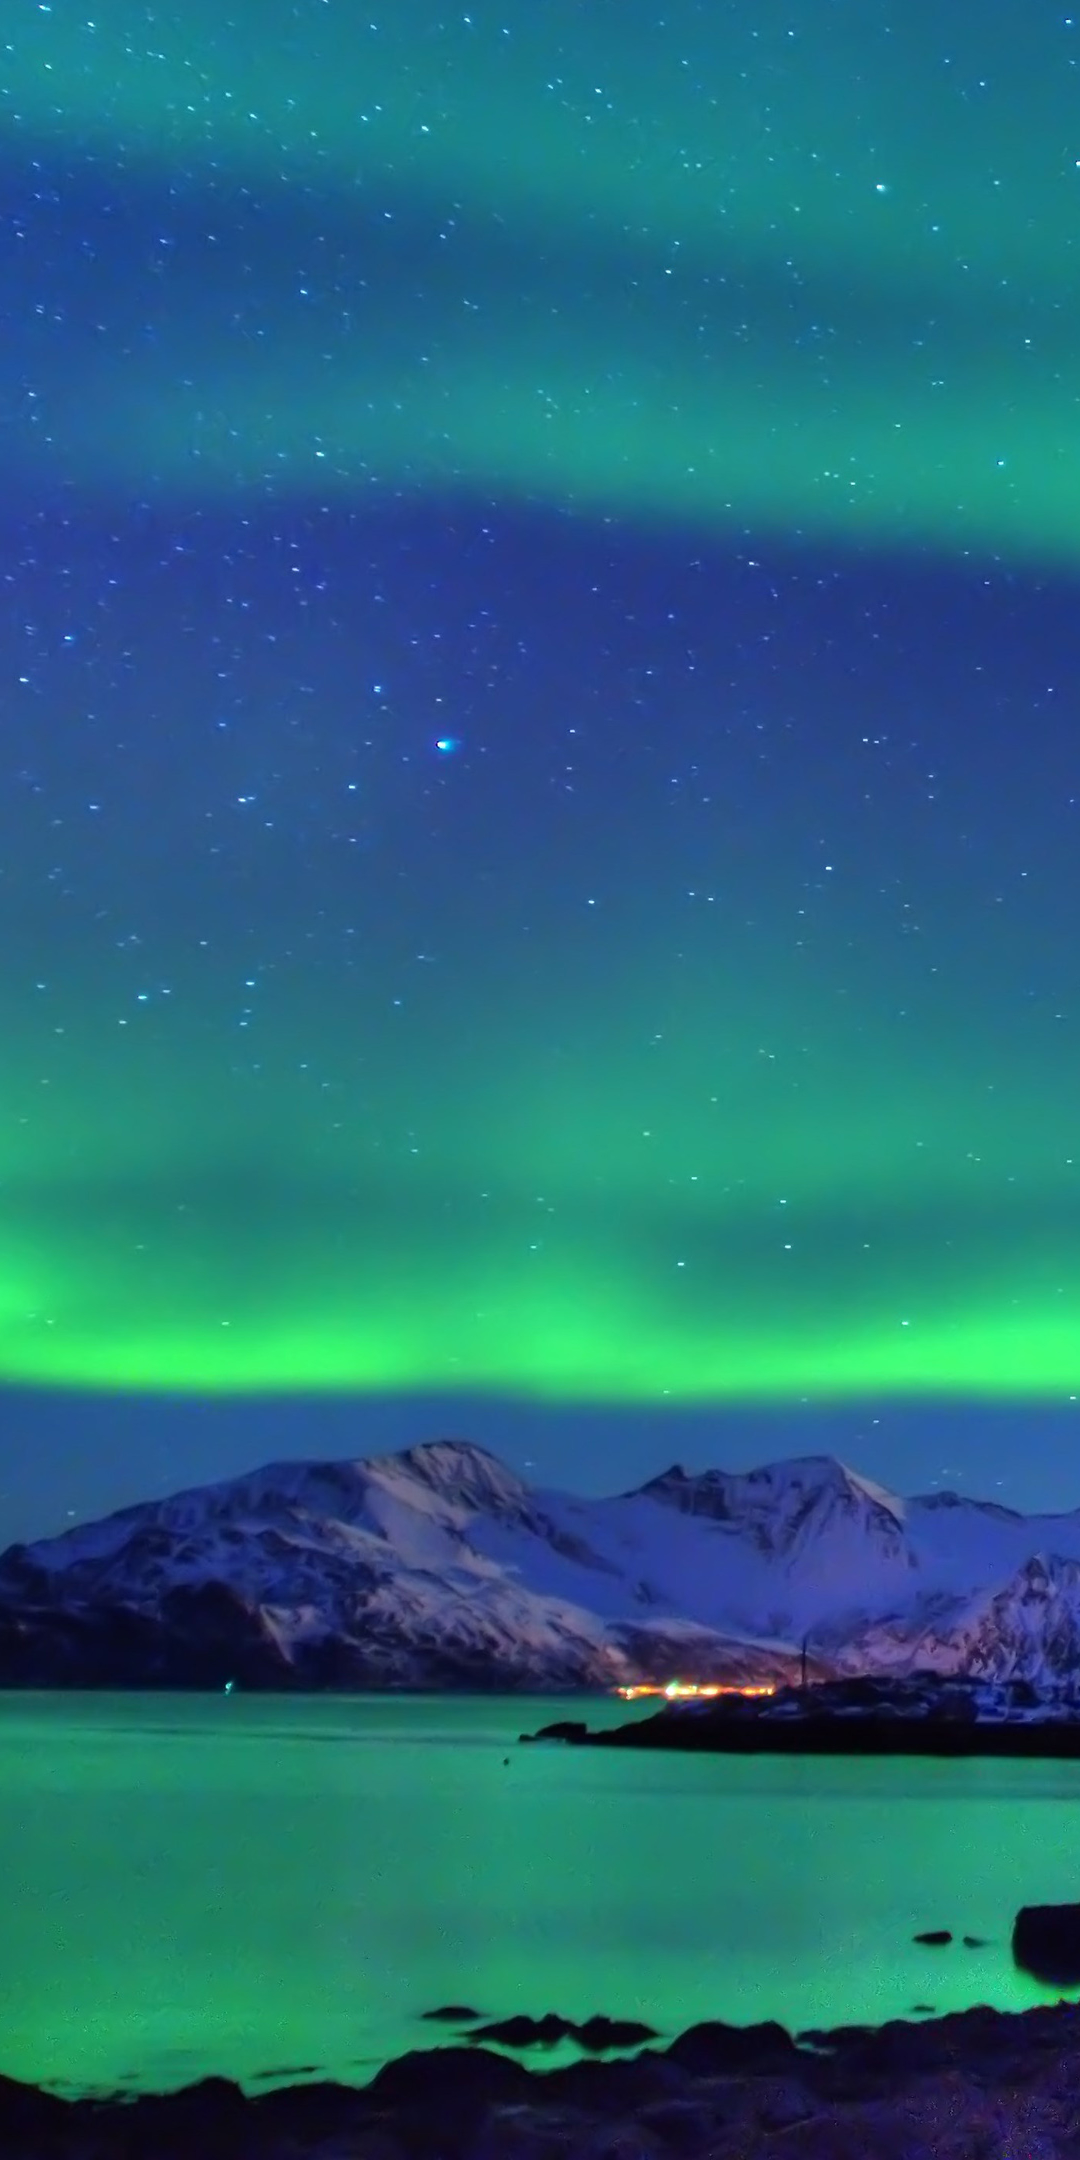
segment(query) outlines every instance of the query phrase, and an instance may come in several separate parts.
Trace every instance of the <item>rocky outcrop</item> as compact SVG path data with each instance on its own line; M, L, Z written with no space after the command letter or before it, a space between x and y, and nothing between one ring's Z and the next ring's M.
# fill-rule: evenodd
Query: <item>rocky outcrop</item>
M516 2050L550 2047L568 2039L586 2052L594 2054L637 2047L659 2036L655 2029L637 2020L622 2020L596 2015L578 2024L555 2013L547 2013L539 2019L520 2015L478 2026L469 2037L478 2043L488 2042Z
M667 2046L617 2061L583 2061L543 2073L531 2070L488 2048L453 2046L411 2053L387 2065L361 2090L324 2082L286 2086L254 2098L216 2077L166 2097L70 2102L0 2077L0 2148L5 2160L232 2160L449 2160L994 2160L1013 2152L1027 2160L1076 2160L1080 2122L1075 2076L1080 2010L1061 2005L1012 2016L981 2008L919 2026L905 2021L792 2036L773 2024L739 2030L720 2023L698 2025Z
M1012 1948L1015 1964L1044 1984L1062 1987L1080 1986L1080 1904L1067 1903L1021 1908L1014 1921Z
M54 1601L15 1606L0 1604L0 1675L5 1686L32 1688L158 1688L179 1690L221 1688L230 1680L250 1688L287 1688L296 1684L296 1675L267 1626L225 1584L211 1582L172 1590L158 1610L144 1611L122 1604L92 1602L70 1606Z

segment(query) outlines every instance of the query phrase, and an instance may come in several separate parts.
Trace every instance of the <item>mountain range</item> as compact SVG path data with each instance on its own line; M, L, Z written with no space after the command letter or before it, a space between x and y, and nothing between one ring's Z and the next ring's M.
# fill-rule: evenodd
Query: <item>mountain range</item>
M779 1461L745 1473L671 1469L629 1493L597 1499L532 1488L493 1454L466 1441L440 1440L370 1460L288 1462L138 1506L0 1554L0 1685L201 1686L569 1690L671 1680L758 1685L797 1678L804 1647L810 1676L927 1671L1061 1686L1080 1667L1080 1511L1036 1517L946 1491L903 1500L828 1456Z

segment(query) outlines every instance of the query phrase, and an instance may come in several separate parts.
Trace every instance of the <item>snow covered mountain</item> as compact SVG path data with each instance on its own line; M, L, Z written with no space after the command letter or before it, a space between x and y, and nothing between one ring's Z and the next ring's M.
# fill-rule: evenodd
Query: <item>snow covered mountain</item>
M650 1680L780 1681L797 1677L802 1640L809 1636L811 1673L935 1671L1059 1681L1080 1667L1080 1512L1038 1519L948 1493L902 1501L829 1457L798 1458L745 1473L668 1471L632 1493L599 1500L531 1489L494 1455L465 1441L437 1441L390 1456L348 1462L291 1462L145 1504L0 1556L0 1684L221 1684L226 1677L261 1686L571 1688Z

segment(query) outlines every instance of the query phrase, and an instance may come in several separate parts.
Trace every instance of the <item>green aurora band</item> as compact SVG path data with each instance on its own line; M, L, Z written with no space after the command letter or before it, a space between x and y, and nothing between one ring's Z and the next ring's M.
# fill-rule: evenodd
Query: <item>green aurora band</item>
M419 1056L407 1050L348 1086L348 1031L267 1018L258 1076L191 1053L178 1004L97 1057L102 1022L71 1030L63 1069L47 1049L8 1097L5 1227L0 1265L0 1374L13 1381L172 1392L350 1389L520 1393L540 1399L681 1402L855 1398L870 1394L1065 1397L1076 1390L1080 1310L1075 1165L1060 1152L1064 1071L997 1066L1001 1086L987 1089L958 1050L946 1068L880 1029L862 1051L866 1106L860 1122L859 1052L833 1037L829 1056L775 1032L765 1054L752 1015L734 1010L718 1042L646 1072L590 1046L583 1020L577 1059L543 1053L543 1018L504 1013L442 1065L438 1109L420 1099ZM423 1143L415 1157L400 1137L414 1112ZM327 1074L340 1114L326 1118ZM294 1045L312 1046L300 1072Z
M958 10L944 57L937 10L832 0L827 27L797 32L780 0L673 15L663 37L633 0L514 9L510 27L485 7L436 21L427 0L396 0L371 23L350 7L304 12L248 0L227 18L201 0L149 20L128 0L106 0L85 20L68 6L27 10L4 51L2 110L14 142L119 165L129 186L170 182L178 210L204 185L217 206L178 248L161 252L148 342L143 295L129 324L115 293L108 339L92 335L73 364L71 309L37 361L57 465L94 487L236 492L266 484L350 495L358 486L467 484L616 513L1072 563L1080 553L1072 304L1080 161L1071 53L1080 31L1056 11ZM248 276L265 309L265 329L235 333L236 251L220 244L228 221L240 220ZM369 250L382 224L386 271L341 271L362 217ZM311 273L300 286L276 235L280 219L304 239ZM406 242L416 282L394 270Z
M129 183L246 188L271 208L250 243L273 334L240 347L226 327L236 247L219 269L212 238L169 262L155 342L42 343L41 376L56 461L72 476L122 499L149 480L170 500L240 499L272 473L279 492L457 484L618 515L1072 565L1080 559L1074 323L1080 136L1057 11L1042 11L980 88L973 11L952 36L955 66L926 89L937 11L832 0L828 29L780 65L790 8L721 6L663 44L634 32L632 5L516 7L509 38L483 7L441 32L420 0L394 0L370 36L351 6L325 8L321 42L291 32L289 7L186 5L148 30L145 9L104 0L92 11L27 9L3 54L3 115L17 145L123 162ZM436 1108L409 1034L384 1051L282 1001L262 1019L260 1074L230 1069L187 1023L185 997L107 1028L89 991L63 1035L0 1011L7 1053L0 1081L0 1377L10 1382L159 1391L488 1390L560 1401L765 1401L878 1394L1061 1397L1080 1389L1075 1060L1052 1024L1021 1042L973 1037L944 1007L920 1039L872 1012L865 1033L833 1023L795 977L729 995L720 1032L682 1018L678 1059L646 1049L664 971L657 961L622 1003L618 1040L592 1033L589 999L555 1001L569 1048L556 1061L543 996L479 998L465 1042L445 1014ZM333 218L346 235L360 201L387 204L387 276L356 296L355 342L341 338ZM299 299L277 263L276 216L310 222L312 291ZM404 224L426 251L422 299L394 284L391 243ZM837 94L838 72L860 81L858 100Z

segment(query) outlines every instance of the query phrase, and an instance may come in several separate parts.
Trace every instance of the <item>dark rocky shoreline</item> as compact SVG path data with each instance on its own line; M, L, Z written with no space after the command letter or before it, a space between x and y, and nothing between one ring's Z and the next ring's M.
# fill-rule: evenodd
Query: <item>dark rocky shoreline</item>
M899 1679L865 1676L780 1688L768 1697L729 1696L667 1703L652 1716L605 1729L590 1729L584 1721L563 1720L519 1736L522 1742L550 1740L580 1746L711 1753L1068 1760L1080 1758L1080 1708L1074 1698L1040 1692L1028 1684L922 1674Z
M520 1737L523 1742L554 1740L581 1746L698 1753L907 1757L924 1756L955 1759L1070 1760L1080 1758L1080 1729L1074 1725L1019 1726L1002 1728L922 1727L914 1730L868 1719L846 1727L827 1717L807 1717L797 1725L697 1723L666 1712L633 1725L598 1731L567 1721Z
M5 2160L1080 2160L1080 2007L1061 2004L1011 2015L981 2007L919 2025L904 2021L791 2036L779 2026L698 2025L671 2043L616 2060L586 2060L546 2072L529 2068L487 2048L456 2045L409 2054L385 2066L363 2089L327 2083L285 2086L254 2099L226 2080L211 2079L170 2096L71 2101L0 2078L0 2148Z

